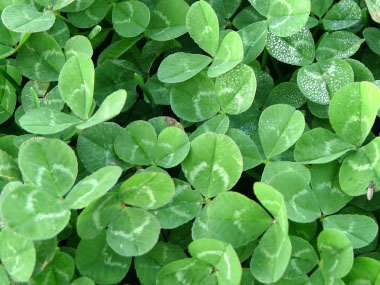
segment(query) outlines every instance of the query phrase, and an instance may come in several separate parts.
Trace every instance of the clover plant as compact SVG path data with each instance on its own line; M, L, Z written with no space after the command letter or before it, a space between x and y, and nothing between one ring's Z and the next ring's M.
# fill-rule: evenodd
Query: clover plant
M380 81L380 0L10 0L0 1L0 284L60 285L125 284L163 285L306 284L380 284L380 260L378 222L380 215L380 141L379 137Z

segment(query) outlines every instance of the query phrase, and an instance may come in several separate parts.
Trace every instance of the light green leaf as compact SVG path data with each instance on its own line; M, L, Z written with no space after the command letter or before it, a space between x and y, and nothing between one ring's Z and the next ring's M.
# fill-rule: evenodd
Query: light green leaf
M189 221L199 214L201 207L203 203L203 199L199 192L191 189L191 186L187 183L178 179L174 179L175 185L175 192L173 197L171 201L164 206L155 210L152 210L151 213L155 215L160 222L161 227L165 229L171 229L176 228L181 225Z
M116 154L123 160L127 162L132 164L143 165L148 165L153 163L156 154L156 150L157 136L155 131L152 125L145 121L139 120L131 123L124 129L120 133L116 138L114 146Z
M93 202L82 211L79 216L77 220L76 229L79 236L83 239L92 239L99 235L108 225L111 221L118 213L121 209L121 205L119 196L117 192L109 192L105 194L105 195Z
M311 182L313 190L318 200L319 206L322 212L325 216L330 215L335 213L344 207L352 198L344 193L341 189L339 182L339 169L340 165L337 161L333 161L326 164L320 164L312 165L311 170L312 179Z
M282 37L287 37L297 33L299 30L305 26L309 17L311 6L310 0L285 0L287 1L279 0L271 0L269 9L267 17L269 22L269 30L276 35Z
M243 63L249 63L256 59L262 52L265 46L267 41L268 29L268 25L267 21L261 21L259 22L255 22L239 30L238 32L241 37L243 44L244 52L244 56ZM235 16L234 20L237 18Z
M102 196L116 184L122 172L121 168L117 166L109 166L102 168L88 176L76 184L75 186L65 198L65 204L71 209L80 209L85 207L95 200Z
M374 219L365 215L356 215L342 214L340 215L334 215L327 217L323 219L323 228L326 229L333 228L338 230L344 233L351 242L353 248L360 248L366 246L371 242L372 242L377 235L378 231L378 225Z
M348 143L342 139L337 135L326 129L320 128L315 128L303 134L296 144L294 155L295 159L299 162L305 164L327 163L336 159L348 152L356 149L354 145Z
M366 3L370 14L372 18L375 22L380 23L380 9L379 11L380 1L378 0L365 0Z
M135 0L130 0L117 3L114 5L112 13L112 20L113 26L116 32L123 37L133 37L137 36L143 32L147 28L150 21L150 12L148 7L143 3L139 1Z
M186 16L189 9L189 5L183 0L161 0L151 11L151 20L149 26L145 32L147 36L154 40L161 41L165 41L173 39L179 37L187 32L186 23Z
M333 276L331 277L340 278L346 275L351 270L353 263L353 250L352 245L350 241L341 231L334 229L325 229L319 234L317 242L318 248L320 255L321 260L320 265L321 270L327 274Z
M32 241L24 238L15 233L9 228L4 228L0 233L0 258L2 263L7 271L15 281L22 282L27 282L30 278L32 274L35 265L36 257L36 252Z
M311 64L314 60L315 52L314 40L312 34L307 28L303 28L295 34L287 37L280 37L270 32L269 32L267 41L266 46L268 51L273 57L282 62L293 65L303 66Z
M368 282L368 284L375 284L379 274L380 268L380 262L377 260L369 257L359 256L354 259L354 263L352 269L349 274L345 276L344 281L348 284L353 284L361 282Z
M259 281L263 283L272 283L278 281L284 273L290 260L291 254L291 243L289 237L279 224L274 224L266 231L255 250L250 263L250 269L253 276Z
M354 81L356 82L367 81L371 82L375 81L375 79L370 69L367 68L363 63L359 61L354 59L349 58L344 60L351 65L352 70L353 68L354 76Z
M98 284L111 284L120 282L125 276L129 270L131 263L131 258L122 256L113 251L107 244L106 239L106 232L103 231L93 239L84 239L80 240L75 256L75 262L79 272L83 275L91 278Z
M55 0L52 8L53 8L54 11L59 10L60 10L65 7L72 3L75 0ZM79 2L81 2L80 0Z
M2 12L1 18L5 26L10 30L15 32L26 33L35 33L45 31L50 29L53 25L55 20L55 16L53 12L48 10L42 13L37 10L34 6L30 5L8 5Z
M206 238L212 238L230 243L235 248L243 246L259 237L272 223L272 219L259 204L239 193L235 192L220 193L206 208L202 218L203 211L196 221L193 226L193 239ZM199 236L196 232L196 227L200 227L201 232Z
M8 182L13 181L21 181L21 174L19 168L15 159L6 152L2 150L0 150L0 166L1 164L0 171L0 187L1 187L5 186Z
M225 36L221 42L220 46L216 55L214 59L207 72L207 75L212 78L216 77L227 72L233 68L237 65L243 60L244 56L244 51L242 39L238 33L234 31L229 31Z
M372 83L366 82L362 82L360 83L352 83L340 89L335 94L330 104L329 111L330 122L332 127L336 133L348 142L357 145L361 145L368 135L373 125L380 107L380 91L378 87Z
M262 163L264 159L263 158L256 145L252 139L246 134L242 131L238 129L230 128L227 132L226 134L232 138L238 146L242 154L243 158L243 171L250 169Z
M149 172L147 171L138 173L132 176L123 183L120 188L120 198L126 203L133 206L137 206L146 209L155 209L163 206L167 204L172 198L174 194L175 188L174 182L169 175L157 172Z
M10 285L10 282L6 272L3 265L1 265L0 268L0 282L3 282L0 284L9 285Z
M33 240L39 240L52 238L62 231L69 221L70 215L69 209L67 209L62 201L54 197L44 190L40 190L29 185L18 184L14 189L8 188L2 192L0 208L2 219L12 230L26 238Z
M251 4L261 15L266 16L268 16L267 15L269 11L271 1L267 1L253 0L248 0Z
M222 192L227 191L233 187L239 179L241 175L243 166L243 161L241 153L238 147L230 137L223 135L208 132L199 136L192 141L190 151L188 156L182 163L182 169L186 177L191 184L204 195L208 197L212 197ZM228 152L228 156L224 155Z
M68 59L73 56L77 56L79 54L77 53L82 53L86 54L90 57L92 57L93 53L93 49L91 43L88 39L89 38L79 35L78 35L71 37L66 43L64 49L65 51L66 59Z
M189 137L190 141L191 141L200 135L207 132L213 132L219 134L226 134L227 131L229 127L230 121L228 116L224 114L219 114L201 124Z
M93 126L98 124L109 120L117 116L122 110L124 106L127 99L127 94L125 90L121 89L121 90L115 92L111 94L104 100L99 108L94 115L90 117L87 121L76 126L77 129L82 130Z
M210 57L204 55L198 54L194 54L179 52L174 54L170 55L163 60L160 65L157 74L159 80L165 83L177 83L185 81L193 77L204 69L212 60Z
M52 81L57 81L59 73L65 62L65 57L60 47L54 38L46 33L38 33L31 36L26 43L22 46L17 54L16 63L17 66L24 76L37 81L47 82Z
M260 182L254 183L254 193L257 198L260 202L273 216L275 220L273 221L274 225L276 222L282 229L284 233L288 233L288 219L286 207L283 195L278 191L274 188L269 185Z
M329 31L334 30L340 30L351 27L360 22L361 18L361 12L360 8L357 3L353 0L341 0L335 5L331 8L323 18L323 25L325 29Z
M319 61L326 59L333 58L348 58L357 52L364 40L359 37L353 33L346 31L336 31L338 32L327 33L323 36L322 36L320 41L316 50L316 59Z
M336 91L348 84L354 82L354 74L352 69L348 63L341 59L327 59L301 68L297 75L297 83L301 91L305 96L308 99L315 103L325 105L329 104L330 100Z
M350 196L357 196L365 194L371 180L376 184L380 186L380 163L379 159L380 155L380 138L376 137L370 143L345 157L339 172L339 181L343 191Z
M81 53L68 59L64 65L59 75L58 86L62 97L66 103L76 115L85 120L89 118L93 100L94 82L95 72L93 63L91 59L88 55Z
M160 225L158 220L151 214L143 209L126 207L112 220L108 227L107 234L107 243L115 252L123 256L137 256L145 254L153 248L158 239L160 231Z
M228 114L238 114L243 112L249 109L253 102L255 95L257 86L255 73L252 68L244 64L240 64L226 73L223 74L216 79L215 86L219 103L223 111Z
M73 116L69 115L47 107L41 107L37 109L32 109L24 114L20 119L20 124L22 128L31 133L40 134L52 134L61 132L68 128L81 122L81 120Z
M326 13L331 5L334 1L335 0L311 0L311 8L312 12L320 18Z
M216 55L219 44L219 26L218 19L213 9L210 4L205 1L201 0L194 3L190 8L187 14L186 19L186 26L190 36L199 46L213 57Z
M18 158L19 166L24 177L31 183L42 191L49 193L54 196L61 197L68 192L73 185L77 176L78 168L77 160L74 151L66 144L62 141L57 139L36 139L32 138L21 145Z
M174 86L170 94L170 102L173 112L179 117L188 121L193 122L203 121L212 117L218 112L220 108L217 100L217 96L213 81L204 73L201 73L184 82Z
M318 202L314 194L309 185L310 178L310 174L307 168L294 162L272 162L267 164L262 175L262 182L270 185L279 191L284 197L289 220L290 220L300 223L308 223L313 221L320 217L320 212ZM307 171L307 175L303 174Z
M159 135L157 140L156 159L158 165L165 168L171 168L181 163L186 157L190 149L190 144L189 139L187 135L184 131L179 128L172 126L174 127L168 127L161 131Z
M78 157L88 171L92 173L103 167L110 165L115 165L120 166L124 170L129 167L129 164L121 160L115 155L114 144L116 138L122 130L120 126L114 123L101 123L97 125L82 131L78 137L77 142L77 153Z
M92 279L85 277L80 277L76 279L71 282L70 285L95 285L95 284L92 280Z
M260 140L267 158L271 158L283 152L292 146L297 141L304 131L305 125L305 120L303 114L290 105L280 104L273 105L265 109L260 116L259 125L259 130Z
M74 13L68 13L67 16L69 22L78 28L88 28L92 27L100 22L104 19L108 12L111 6L109 2L105 0L96 0L91 3L89 7L82 11ZM75 5L77 1L74 3Z
M208 263L214 266L216 272L215 274L219 283L217 284L239 284L241 279L242 271L241 265L238 257L234 249L230 244L220 241L212 239L200 239L192 242L189 246L189 252L192 256Z
M75 2L67 6L62 9L63 12L77 12L82 11L86 9L90 6L92 5L95 0L75 0Z

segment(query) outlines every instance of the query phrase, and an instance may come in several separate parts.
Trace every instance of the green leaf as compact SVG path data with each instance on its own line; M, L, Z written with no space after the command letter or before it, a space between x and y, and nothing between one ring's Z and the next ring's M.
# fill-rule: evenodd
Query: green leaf
M26 238L34 240L48 239L53 237L63 230L69 221L70 215L70 211L67 209L62 201L54 197L44 190L40 190L32 186L19 184L14 189L10 188L6 188L2 194L0 208L2 219L12 230Z
M280 104L287 104L294 107L294 108L298 108L302 106L307 101L305 97L300 90L296 83L290 82L282 82L274 87L270 92L265 102L264 106L267 107L271 105Z
M348 143L337 135L326 129L322 128L315 128L303 134L296 144L294 155L295 159L299 162L305 164L327 163L336 159L348 152L356 149L354 145Z
M378 226L376 222L373 218L363 215L353 215L346 214L342 215L334 215L327 217L323 219L323 228L327 229L331 228L339 230L346 235L351 242L353 248L360 248L366 246L371 242L372 242L377 235L378 231Z
M108 284L117 283L121 281L129 270L131 263L131 258L122 256L113 251L107 244L106 239L106 233L104 230L94 238L90 239L82 239L79 243L75 256L75 263L80 273L85 276L89 277L99 284Z
M130 167L127 163L121 160L115 155L114 144L116 138L122 130L120 126L114 123L100 123L100 124L84 130L79 134L77 141L77 153L78 157L85 167L90 172L94 172L103 167L110 165L116 165L124 169Z
M277 223L282 229L284 233L288 233L288 219L286 207L284 198L282 194L274 188L269 185L260 182L254 183L254 193L257 198L264 207L273 215L274 219L273 223Z
M24 76L37 81L47 82L52 81L57 81L59 73L65 62L65 57L60 47L54 38L45 33L38 33L31 36L26 43L22 46L17 54L16 63L17 66Z
M232 69L242 61L244 57L244 51L242 39L238 33L234 31L229 31L225 36L221 42L220 46L216 55L214 59L207 72L207 75L212 78L216 77L225 73Z
M334 229L325 229L319 234L317 242L318 248L320 255L321 260L320 265L321 270L327 274L333 276L331 277L340 278L346 275L351 270L353 263L353 251L352 246L350 241L341 231Z
M341 30L355 25L360 22L361 18L361 12L360 8L357 3L353 0L341 0L329 10L323 19L323 25L325 29L330 31L335 30Z
M189 5L183 0L161 0L151 11L151 20L149 26L145 32L147 36L154 40L161 41L165 41L173 39L179 37L187 32L186 23L186 16L189 9Z
M313 37L310 31L305 28L303 28L295 34L287 37L280 37L270 32L269 32L267 41L266 46L268 51L273 57L282 62L293 65L303 66L311 64L314 60L315 53L315 49Z
M320 217L320 212L318 202L314 194L309 185L310 178L305 180L306 176L310 177L310 174L307 168L294 162L287 162L272 162L266 165L262 177L262 182L270 185L279 191L284 197L289 220L301 223L308 223L313 221Z
M81 120L75 117L58 111L47 107L41 107L37 109L32 109L24 114L20 119L20 124L22 128L31 133L40 134L53 134L61 132L81 122Z
M142 284L151 285L155 285L158 272L166 265L174 261L181 259L186 258L184 251L178 246L170 243L158 242L154 248L146 254L142 256L139 256L134 259L134 263L137 275L139 279Z
M312 179L311 181L312 187L318 200L319 206L322 212L325 216L330 215L335 213L344 207L352 198L344 193L341 188L339 182L339 170L340 164L336 161L325 164L312 165L311 170Z
M212 117L218 112L220 108L217 100L217 96L213 81L204 73L199 73L199 74L184 82L174 86L170 94L170 102L173 112L179 117L188 121L193 122L203 121Z
M190 144L189 139L186 133L182 130L178 128L173 126L174 127L168 127L161 131L159 135L157 140L156 159L158 165L165 168L171 168L181 163L186 157L190 149Z
M108 225L111 221L118 213L121 209L121 205L120 200L118 193L114 192L109 192L105 194L105 195L93 202L82 211L79 216L77 220L76 230L79 236L83 239L92 239L99 235Z
M176 228L181 225L189 221L198 215L201 209L201 205L203 204L203 199L199 192L195 190L192 190L189 184L183 181L174 178L175 186L175 190L174 195L171 201L164 206L155 210L152 210L151 213L156 216L159 221L162 228L167 229L171 229Z
M226 192L218 195L205 209L203 220L201 220L202 213L197 219L193 226L193 239L206 238L212 238L229 243L235 248L243 246L259 237L272 223L272 219L259 204L239 193L235 192ZM198 236L196 232L196 227L200 227L201 232Z
M250 3L261 15L266 16L268 16L267 15L269 11L271 1L266 1L252 0L248 0Z
M357 60L349 58L350 59L345 59L346 62L350 64L351 68L353 69L354 75L354 80L355 82L368 81L370 82L375 81L374 77L372 73L364 64Z
M285 1L279 0L271 0L269 10L267 16L269 23L269 30L276 35L282 37L287 37L297 33L299 30L305 26L309 17L310 12L311 8L310 0L289 0Z
M283 104L276 104L278 105L273 105L265 109L260 116L259 125L259 130L260 140L267 158L271 158L283 152L292 146L297 141L304 131L305 125L305 120L302 113L291 106Z
M369 185L370 181L372 181L376 184L380 185L380 164L379 160L380 152L380 138L378 137L373 140L370 143L345 157L339 172L339 181L343 191L350 196L357 196L365 194Z
M191 141L200 135L207 132L213 132L219 134L226 134L227 131L229 127L230 121L228 116L224 114L219 114L201 124L189 137L190 141Z
M115 92L111 94L104 100L99 108L94 115L90 117L87 121L76 126L76 128L80 130L91 127L98 124L109 120L119 115L123 108L127 99L127 94L125 90L121 89L121 90Z
M95 284L92 280L92 279L85 277L82 277L78 278L74 280L69 284L71 285L95 285Z
M170 55L163 60L160 65L157 74L159 80L165 83L177 83L185 81L193 77L204 69L212 60L210 57L204 55L198 54L194 54L179 52L174 54Z
M95 200L102 196L114 186L117 182L122 172L121 168L117 166L108 166L103 168L102 168L88 176L76 184L75 186L65 198L65 204L71 209L79 209L85 207Z
M74 151L66 144L62 141L57 139L30 139L24 143L20 148L18 160L21 171L24 177L31 183L42 191L49 193L54 196L61 197L69 191L73 185L77 176L78 168L77 160Z
M20 282L27 282L31 276L35 265L36 257L36 253L33 242L18 235L8 228L4 228L0 233L0 256L2 263L7 271L15 281Z
M238 129L230 128L227 132L226 134L232 138L238 146L242 154L243 158L243 171L253 168L258 165L262 163L264 159L263 158L256 145L252 139L246 134L242 131Z
M0 280L2 283L0 284L9 285L10 285L10 282L6 272L3 266L1 264L0 269Z
M189 246L189 252L192 256L208 263L214 266L216 272L215 274L219 283L217 284L239 284L241 279L242 271L241 265L238 257L233 247L229 244L221 241L210 239L200 239L192 242Z
M2 12L1 18L5 26L10 30L14 32L27 33L35 33L44 31L49 30L53 26L55 19L54 13L48 10L42 13L37 10L34 6L30 5L8 5Z
M148 7L143 3L139 1L135 0L125 1L115 4L113 8L112 15L112 20L113 26L116 32L123 37L133 37L137 36L143 32L147 28L150 21L150 12Z
M252 68L247 65L243 64L239 64L234 68L226 73L223 74L216 79L215 86L219 103L223 111L228 114L238 114L243 112L249 109L253 102L255 95L257 86L255 73Z
M344 280L347 284L361 282L368 282L372 284L376 284L376 281L378 278L379 273L380 269L380 263L379 261L372 258L361 256L354 258L354 263L352 269L349 273L349 274L345 276Z
M74 2L67 6L62 9L63 12L77 12L82 11L86 9L93 4L95 0L78 0Z
M319 61L326 59L333 58L348 58L357 52L364 40L359 37L353 33L345 31L336 31L338 32L327 33L321 37L321 39L316 50L316 59Z
M297 75L297 83L301 91L305 96L308 99L315 103L325 105L329 104L330 100L336 91L348 84L354 82L354 74L352 69L348 63L340 59L327 59L301 68Z
M285 272L283 276L285 278L293 279L297 278L303 274L309 273L318 263L319 259L313 247L305 240L299 237L295 236L290 236L290 238L292 249L291 259Z
M186 16L186 26L190 36L201 48L214 57L217 52L219 44L219 26L218 19L213 9L210 4L205 1L201 0L194 3L190 8Z
M259 281L263 283L272 283L278 281L284 273L290 260L291 254L291 243L289 237L279 224L274 224L266 231L255 250L250 263L250 269L253 276Z
M372 18L375 22L380 23L380 14L379 7L380 3L379 0L365 0L366 3L370 14Z
M320 18L326 13L331 5L334 1L335 0L311 0L311 11Z
M0 185L1 187L5 186L8 182L13 181L21 181L22 179L20 171L18 166L17 163L14 158L10 156L6 151L0 150L0 166L1 164L0 171Z
M363 30L363 35L369 48L375 53L379 55L380 55L380 29L373 27L369 27Z
M74 113L81 118L85 120L89 118L93 99L94 81L95 73L94 66L91 59L88 55L81 53L68 59L64 65L59 75L58 85L62 98Z
M332 127L336 132L340 136L348 142L357 145L361 145L368 135L374 123L378 111L380 107L380 91L378 87L372 83L366 82L362 82L360 83L352 83L340 89L335 94L330 104L329 111L330 122Z
M167 204L172 198L174 194L175 188L174 182L169 175L161 173L155 172L149 172L147 171L138 173L132 176L123 183L120 188L120 198L126 203L133 206L137 206L146 209L155 209L163 206Z
M79 35L75 35L77 36L72 37L68 40L67 41L64 48L66 57L66 59L68 59L73 56L77 56L79 54L77 53L82 53L86 54L90 57L92 57L93 53L93 49L90 41L86 37Z
M152 125L145 121L139 120L131 123L124 129L120 133L116 138L114 146L116 154L123 160L127 162L132 164L143 165L148 165L153 163L156 154L156 150L157 136L155 131Z
M145 254L153 248L157 241L160 233L160 225L158 220L151 214L143 209L126 207L112 220L108 227L107 234L107 243L115 252L123 256L137 256Z
M84 10L74 13L67 13L67 17L70 23L79 28L89 28L99 23L104 19L108 12L110 8L110 3L105 0L96 0L91 3L89 7Z
M255 22L239 30L238 32L241 37L243 44L244 52L244 56L243 63L249 63L256 59L263 51L267 41L268 29L268 25L267 21L261 21L259 22ZM235 16L234 20L237 18Z
M46 264L51 263L52 259L53 261L54 256L57 252L58 246L58 242L56 237L53 237L53 238L45 240L34 241L34 245L36 252L36 262L34 270L34 275L41 273L46 267Z
M182 163L182 169L186 177L191 184L205 196L212 197L229 190L235 185L241 176L243 165L243 161L241 153L238 147L230 137L223 135L208 132L199 136L192 141L190 151L188 156ZM228 156L224 155L228 152Z

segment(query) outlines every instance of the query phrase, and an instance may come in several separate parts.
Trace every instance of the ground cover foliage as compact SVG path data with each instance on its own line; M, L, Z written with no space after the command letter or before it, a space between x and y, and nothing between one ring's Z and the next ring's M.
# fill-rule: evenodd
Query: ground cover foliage
M376 123L380 106L380 0L199 0L130 0L126 1L84 0L0 0L0 188L0 284L197 284L380 284L380 253L378 247L378 223L380 204L380 142Z

